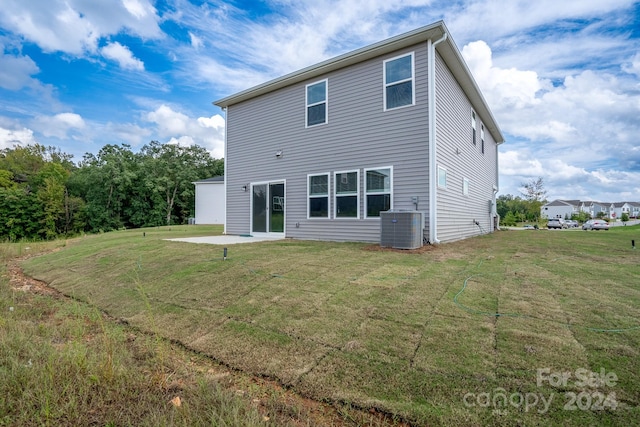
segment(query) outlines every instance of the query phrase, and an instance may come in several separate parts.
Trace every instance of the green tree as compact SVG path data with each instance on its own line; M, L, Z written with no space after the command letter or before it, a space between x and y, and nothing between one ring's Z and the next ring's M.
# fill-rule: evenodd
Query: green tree
M0 188L13 188L17 185L13 179L13 173L7 170L1 169L0 170Z
M24 238L30 239L44 237L41 233L44 213L44 209L40 201L36 195L25 187L16 187L10 188L0 188L0 223L0 236L8 239L12 241Z
M127 144L105 146L95 155L88 153L84 156L79 169L69 181L70 197L78 197L85 200L84 213L89 231L106 231L120 228L125 226L124 210L130 199L132 184L136 177L136 157Z
M624 212L625 213L622 213L621 217L621 221L624 223L628 221L629 221L629 217L628 213Z
M153 141L142 148L141 155L146 185L145 186L151 193L153 204L152 217L156 218L161 211L164 224L169 225L175 222L184 223L193 210L195 191L192 182L211 176L220 171L220 162L215 160L204 148L196 145L185 147L173 144L163 144Z
M66 182L75 166L71 161L72 157L56 148L36 145L20 146L0 150L0 188L14 191L4 192L3 208L2 216L5 227L0 230L0 236L12 239L21 238L52 238L65 231L65 206Z
M521 193L527 202L527 218L533 221L539 221L540 211L543 204L546 203L546 191L544 188L544 182L542 177L539 177L528 182L521 184L523 190Z

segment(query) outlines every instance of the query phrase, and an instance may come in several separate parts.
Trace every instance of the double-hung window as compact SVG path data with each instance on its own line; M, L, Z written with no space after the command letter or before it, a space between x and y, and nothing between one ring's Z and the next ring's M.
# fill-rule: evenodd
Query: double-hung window
M334 205L335 207L335 218L359 218L359 171L347 171L345 172L336 172L334 177L335 199Z
M329 218L329 173L313 175L308 175L308 218Z
M414 54L411 53L406 55L394 58L384 61L384 66L383 70L384 78L384 91L383 95L384 99L385 110L397 108L414 104L415 93L414 76Z
M325 80L310 84L306 86L306 126L309 127L327 123L327 102L328 82L325 78Z
M365 169L365 189L366 197L365 201L366 205L365 210L367 218L372 217L380 217L380 212L389 211L392 207L391 201L392 199L392 167L384 167L386 168Z
M485 139L484 126L485 125L481 124L481 132L480 136L481 140L481 153L484 154L485 152Z

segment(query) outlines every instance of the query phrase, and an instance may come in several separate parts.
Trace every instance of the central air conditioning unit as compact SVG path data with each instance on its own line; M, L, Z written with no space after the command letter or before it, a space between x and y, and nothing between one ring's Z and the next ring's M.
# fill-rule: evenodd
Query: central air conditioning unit
M380 213L381 219L381 234L380 245L383 247L388 247L400 249L416 249L422 247L423 243L423 213L418 211L397 211L392 210Z

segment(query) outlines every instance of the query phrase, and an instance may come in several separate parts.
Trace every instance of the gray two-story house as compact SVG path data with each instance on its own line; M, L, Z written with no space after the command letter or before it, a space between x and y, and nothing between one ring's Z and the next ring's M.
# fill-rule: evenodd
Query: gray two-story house
M410 210L423 212L422 226L425 240L431 243L457 240L492 231L497 227L495 196L498 189L498 145L504 141L501 131L444 23L439 22L328 60L214 102L226 112L225 180L226 192L226 214L225 233L281 236L303 239L377 242L380 238L380 213L389 210Z

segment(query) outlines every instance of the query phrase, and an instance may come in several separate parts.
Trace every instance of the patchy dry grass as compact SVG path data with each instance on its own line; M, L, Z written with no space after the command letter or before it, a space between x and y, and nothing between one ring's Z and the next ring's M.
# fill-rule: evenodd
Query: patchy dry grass
M510 231L411 252L374 250L369 244L287 241L232 245L224 262L220 246L168 242L165 238L212 232L207 228L177 227L116 232L73 240L57 253L30 259L23 264L26 272L80 301L84 301L137 328L156 333L245 372L273 379L311 398L387 412L418 425L539 425L640 424L640 321L639 252L631 250L630 239L640 240L638 227L620 227L601 234L576 231ZM618 380L583 385L577 375L601 373L615 374ZM572 375L563 385L544 380L537 384L539 369L553 376L566 372ZM545 408L541 398L552 400Z
M300 396L272 381L246 375L163 338L163 324L152 320L153 328L146 333L121 323L101 312L97 307L66 297L21 274L16 264L16 258L54 251L66 246L63 242L0 244L0 410L0 426L89 426L156 426L160 425L217 426L308 426L321 425L344 426L389 426L398 424L385 417L356 410L343 405L333 408ZM150 311L153 303L147 299L143 302Z

